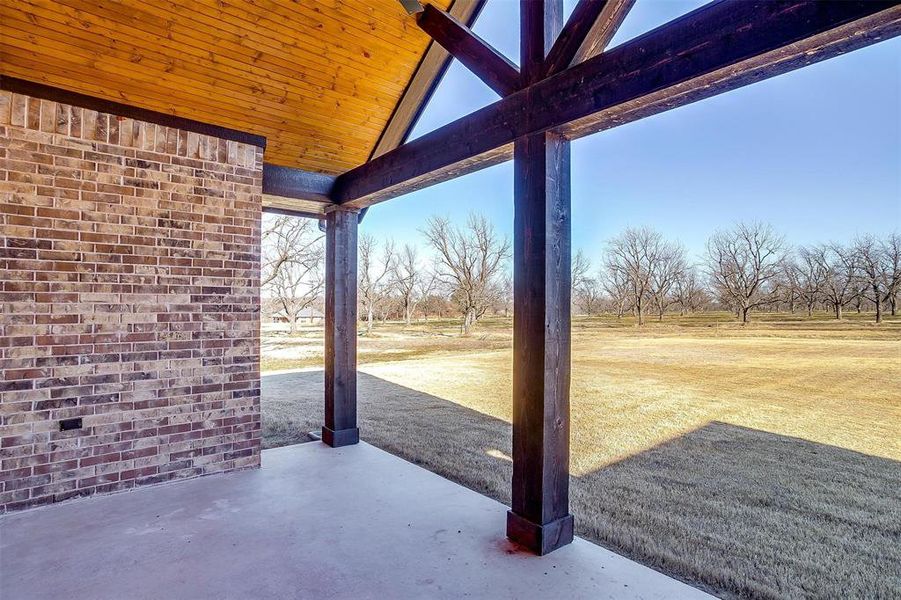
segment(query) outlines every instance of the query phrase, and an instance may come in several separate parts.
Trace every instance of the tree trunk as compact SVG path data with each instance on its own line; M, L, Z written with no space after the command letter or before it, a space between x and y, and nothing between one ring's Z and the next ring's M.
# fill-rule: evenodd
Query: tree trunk
M373 307L370 302L367 306L367 324L366 331L367 335L371 333L373 326Z
M890 313L893 317L897 315L897 296L893 295L890 298Z
M475 320L475 313L474 309L470 308L465 312L461 330L462 335L466 336L469 335L472 326Z
M741 313L742 323L743 325L748 323L749 319L750 308L748 307L744 307L741 309Z
M835 318L838 320L842 320L842 307L841 303L837 302L834 305Z

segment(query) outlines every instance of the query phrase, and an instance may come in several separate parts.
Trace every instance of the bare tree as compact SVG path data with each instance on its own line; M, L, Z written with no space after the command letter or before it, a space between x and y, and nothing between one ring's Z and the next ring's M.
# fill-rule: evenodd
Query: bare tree
M417 247L406 244L398 254L394 256L391 267L391 285L397 292L405 324L409 326L419 298L418 291L422 277Z
M651 272L650 287L650 294L658 314L658 320L662 322L664 313L671 305L676 303L678 299L674 292L676 284L686 268L685 250L679 243L663 242L657 251L657 257Z
M427 322L430 311L434 308L435 304L434 300L439 281L434 269L424 269L421 274L417 279L415 293L418 300L418 304L422 307L422 314Z
M588 316L592 316L598 312L603 298L603 291L598 278L594 278L589 275L592 266L590 261L580 248L573 258L571 270L572 292L572 300L575 307Z
M824 276L822 290L824 298L831 306L836 319L842 319L842 310L846 305L850 304L857 294L855 286L855 260L853 251L838 244L819 245L815 250L816 257Z
M629 228L608 242L604 262L608 275L609 283L616 285L623 283L627 285L632 305L636 311L639 325L643 324L643 318L647 304L653 302L664 309L670 304L666 298L671 290L676 275L684 266L684 251L680 246L666 241L660 233L648 228Z
M882 299L886 292L883 283L882 275L883 267L883 256L878 242L872 235L864 235L856 238L853 244L856 270L856 278L860 283L859 287L862 297L874 303L876 308L876 322L880 323L882 319Z
M510 254L509 240L500 238L492 226L484 216L471 214L463 228L454 227L447 218L431 217L428 221L423 233L437 254L438 276L452 291L452 298L463 316L461 330L464 335L468 334L474 324L493 303L498 289L497 281Z
M680 314L693 313L702 308L708 301L708 295L701 281L696 267L692 266L684 269L676 279L674 287L674 292L676 300L680 307Z
M443 318L447 315L453 312L455 308L444 294L438 293L430 293L422 297L420 305L424 317L427 322L430 315L434 315L439 318Z
M359 299L366 317L366 331L367 335L372 332L373 320L377 305L385 298L389 283L394 254L393 245L389 242L385 242L380 251L374 238L370 235L364 234L359 237Z
M862 285L858 283L855 287L854 297L853 298L856 312L859 316L862 312L864 303L867 302L863 294L864 293L864 289ZM855 277L855 281L859 281Z
M800 274L800 269L793 256L786 254L781 265L781 271L774 281L774 293L780 301L784 301L787 305L788 309L791 314L795 313L797 304L801 299L800 288L801 290L801 284L799 280Z
M581 284L589 277L589 273L591 269L591 261L585 255L580 248L572 258L571 265L571 279L573 290L578 289Z
M883 274L883 283L886 290L883 301L888 302L892 316L897 316L897 303L899 292L901 292L901 236L898 232L894 232L881 244L882 248L884 263Z
M261 268L261 287L264 288L276 278L283 267L290 264L307 264L311 260L321 260L323 253L323 235L318 229L316 222L308 218L284 216L271 217L266 215L263 222Z
M292 334L296 329L296 324L303 311L313 305L321 293L324 285L322 270L324 255L323 236L313 220L296 217L280 216L272 219L266 218L262 239L261 279L263 289L272 296L287 320Z
M769 225L760 223L740 223L732 229L716 231L708 241L707 248L709 273L713 289L724 303L732 307L741 318L742 323L747 323L750 311L773 301L776 280L780 274L785 252L785 243L783 237L776 234Z
M823 295L823 289L826 283L826 272L819 255L815 250L804 247L800 247L797 252L796 260L790 261L791 267L794 271L793 280L797 295L806 308L808 317L812 316L814 307Z
M616 313L618 319L622 317L626 311L632 308L631 298L632 298L631 284L628 275L624 270L608 268L602 271L601 285L609 300L611 309Z
M604 297L604 290L599 276L594 278L586 278L582 283L577 291L577 299L578 305L581 311L588 316L593 316L599 313L602 308Z
M883 304L887 302L891 305L892 301L896 297L901 286L901 237L895 232L886 241L880 242L872 235L857 236L853 244L853 252L857 278L862 297L874 304L876 313L876 322L881 324Z
M650 292L651 282L651 271L653 260L648 254L648 240L656 235L649 229L638 229L630 228L608 242L605 257L605 265L611 283L617 284L617 295L625 288L633 306L637 312L639 326L643 323L643 317L645 305ZM625 304L620 300L620 306Z
M512 273L505 271L501 277L498 287L498 299L499 306L503 313L504 317L508 317L513 310L514 292Z
M312 306L320 296L324 287L324 280L321 267L322 257L317 260L311 260L305 263L290 261L283 264L270 284L275 293L275 297L288 321L291 334L296 331L296 326L302 315L303 311Z

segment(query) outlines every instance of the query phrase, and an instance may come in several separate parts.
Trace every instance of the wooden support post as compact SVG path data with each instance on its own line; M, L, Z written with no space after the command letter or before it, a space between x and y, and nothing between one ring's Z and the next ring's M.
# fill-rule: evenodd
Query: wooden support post
M357 374L356 370L357 352L357 232L358 214L356 210L338 210L328 213L326 220L326 287L325 310L325 424L322 431L322 441L333 447L355 444L359 441L359 431L357 427Z
M508 512L507 537L541 556L573 541L573 518L569 513L570 268L570 141L551 131L516 139L514 148L515 198L514 238L514 334L512 511ZM539 75L548 44L554 41L555 29L559 30L562 12L559 0L549 1L547 6L539 0L522 0L522 66L526 81Z

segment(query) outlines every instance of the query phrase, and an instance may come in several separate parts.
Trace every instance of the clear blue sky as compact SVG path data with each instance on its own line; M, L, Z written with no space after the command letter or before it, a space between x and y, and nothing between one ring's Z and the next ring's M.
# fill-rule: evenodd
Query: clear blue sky
M572 148L573 214L573 248L582 248L596 264L605 240L629 225L649 225L684 243L693 254L700 254L711 231L739 220L766 220L796 244L848 239L860 232L883 233L901 228L901 39L897 38L728 93L576 141ZM409 242L425 245L418 231L432 213L462 221L471 210L485 214L499 230L512 237L513 168L509 162L372 207L361 228L379 238L392 238L400 245ZM458 63L453 63L414 132L414 138L499 99L496 95ZM517 63L518 59L518 0L489 0L474 30ZM704 2L679 0L639 0L613 42L615 46L699 6ZM565 3L570 11L574 0Z

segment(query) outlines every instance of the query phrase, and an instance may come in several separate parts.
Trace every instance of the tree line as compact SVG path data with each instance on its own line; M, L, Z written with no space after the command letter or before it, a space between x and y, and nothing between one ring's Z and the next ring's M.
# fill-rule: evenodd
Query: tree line
M633 315L640 326L652 317L661 320L669 312L684 314L710 310L729 310L744 324L755 311L828 311L839 320L845 310L874 311L876 322L881 322L886 309L895 316L901 284L901 236L895 232L881 239L864 233L847 242L792 246L768 224L754 221L715 231L707 240L705 255L692 262L682 243L648 227L628 228L606 242L595 264L580 250L572 257L572 296L574 312L590 316L601 314ZM359 239L358 274L359 313L367 334L380 321L459 317L464 335L486 314L511 314L512 306L511 244L483 215L471 214L464 224L455 224L443 217L431 216L421 230L425 248L410 243L398 248L391 240L379 240L364 232ZM303 314L322 306L324 286L324 236L314 221L281 216L264 222L262 272L265 310L286 320L293 328Z
M597 277L589 278L590 264L578 253L573 260L574 297L586 313L592 314L598 310L610 310L621 316L627 311L637 316L640 324L649 312L661 319L667 311L676 310L683 314L700 310L728 309L745 324L753 311L795 311L801 307L811 316L816 309L830 310L836 319L841 319L845 309L852 305L859 311L874 310L876 322L881 322L885 306L895 315L901 283L901 237L895 232L881 239L869 234L859 235L849 242L792 246L768 224L754 221L715 231L707 240L705 254L699 262L691 263L682 244L648 228L629 228L607 242Z

